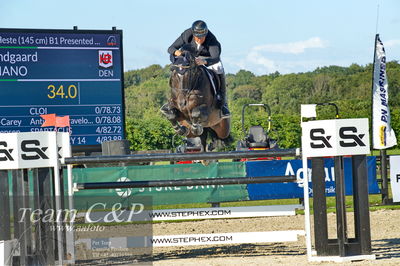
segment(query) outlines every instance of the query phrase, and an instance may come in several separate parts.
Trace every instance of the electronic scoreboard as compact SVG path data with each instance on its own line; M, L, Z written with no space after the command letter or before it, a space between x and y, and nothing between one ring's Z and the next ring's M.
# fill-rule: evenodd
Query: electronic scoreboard
M98 147L103 141L120 140L124 138L123 69L122 42L122 31L114 29L109 31L97 30L43 30L21 29L0 29L0 132L23 132L54 131L55 127L41 127L44 121L40 115L55 114L60 117L69 115L70 119L70 127L58 127L58 131L71 131L70 142L74 150Z

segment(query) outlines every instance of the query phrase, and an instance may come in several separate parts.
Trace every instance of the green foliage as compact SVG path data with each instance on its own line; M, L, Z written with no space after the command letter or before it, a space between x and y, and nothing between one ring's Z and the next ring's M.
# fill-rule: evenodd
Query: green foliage
M241 85L234 89L232 99L233 101L237 100L241 98L246 98L253 99L259 102L260 100L261 102L262 93L261 88L251 85Z
M372 63L365 66L353 64L348 67L333 66L318 68L312 72L283 75L277 72L268 75L256 76L251 71L241 70L235 74L227 74L226 78L229 106L232 114L231 125L231 133L235 141L231 148L235 145L237 141L243 139L245 135L242 131L241 116L243 105L249 103L267 103L272 109L272 128L270 134L272 138L279 138L279 147L284 148L300 147L300 104L332 102L338 105L341 118L371 117ZM139 150L172 149L172 138L174 133L170 124L160 113L159 109L169 98L169 66L152 65L146 68L125 72L125 83L126 125L128 138L132 143L132 149ZM392 126L400 140L400 64L396 61L387 62L387 71L390 95L389 100L392 117ZM261 125L267 130L267 115L262 108L247 110L245 116L245 125L246 131L252 125ZM335 108L323 106L317 109L318 119L333 119L335 115Z
M300 117L297 115L286 115L280 114L273 117L273 131L275 134L270 136L278 140L279 148L292 148L301 146L301 136Z
M167 68L163 68L159 65L155 64L143 69L136 70L130 71L124 73L124 88L126 88L132 85L138 85L143 82L150 79L158 77L168 77L169 74Z
M136 119L128 118L126 122L127 139L132 143L130 148L137 151L142 150L152 150L171 149L172 145L172 140L175 133L170 125L169 121L163 118L158 116L142 119Z

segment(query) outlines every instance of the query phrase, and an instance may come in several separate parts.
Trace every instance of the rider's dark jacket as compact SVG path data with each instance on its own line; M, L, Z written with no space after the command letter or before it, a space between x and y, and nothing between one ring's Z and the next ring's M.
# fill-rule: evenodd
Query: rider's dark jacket
M213 33L209 31L203 44L197 50L197 45L194 40L193 35L191 28L189 28L182 33L174 42L168 49L169 54L173 55L176 50L180 49L183 45L187 44L191 45L196 52L196 56L201 56L206 57L207 65L212 65L220 61L221 48L220 44Z

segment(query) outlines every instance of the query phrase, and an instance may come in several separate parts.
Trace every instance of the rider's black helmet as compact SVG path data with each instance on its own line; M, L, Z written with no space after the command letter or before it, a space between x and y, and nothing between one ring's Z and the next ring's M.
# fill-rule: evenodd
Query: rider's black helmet
M208 31L208 28L205 22L201 20L197 20L192 24L192 28L193 35L199 38L201 38L207 35Z

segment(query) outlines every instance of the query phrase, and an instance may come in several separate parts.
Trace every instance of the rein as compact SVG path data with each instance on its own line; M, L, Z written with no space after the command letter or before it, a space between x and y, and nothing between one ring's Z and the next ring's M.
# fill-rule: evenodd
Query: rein
M171 64L171 66L172 66L184 69L188 69L192 67L193 66L188 65L190 66L176 65L178 64Z

